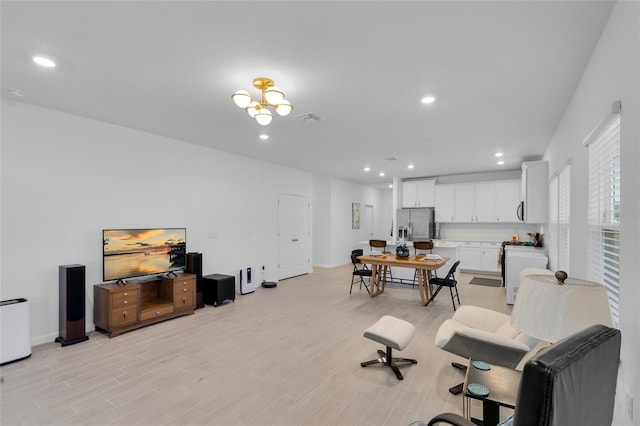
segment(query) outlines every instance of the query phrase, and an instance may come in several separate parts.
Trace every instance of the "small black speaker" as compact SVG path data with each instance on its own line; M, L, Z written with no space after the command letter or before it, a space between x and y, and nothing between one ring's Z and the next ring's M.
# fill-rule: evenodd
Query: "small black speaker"
M202 253L190 252L192 253L187 253L186 266L186 272L191 273L196 275L196 309L202 308L206 305L204 304L203 289L203 285L202 262Z
M85 329L85 265L73 264L75 265L63 265L59 266L59 337L54 340L65 346L88 340Z

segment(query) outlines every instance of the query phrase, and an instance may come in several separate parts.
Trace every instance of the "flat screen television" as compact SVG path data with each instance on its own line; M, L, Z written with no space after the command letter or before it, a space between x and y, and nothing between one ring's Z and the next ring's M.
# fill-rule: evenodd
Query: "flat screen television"
M123 280L128 278L167 273L184 269L186 264L186 228L157 228L153 229L113 229L103 230L103 281Z

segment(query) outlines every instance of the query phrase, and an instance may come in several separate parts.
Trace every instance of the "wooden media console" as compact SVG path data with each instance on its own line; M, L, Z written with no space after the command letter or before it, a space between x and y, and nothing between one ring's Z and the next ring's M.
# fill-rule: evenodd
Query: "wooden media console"
M94 322L96 330L106 332L110 337L114 337L124 332L169 319L194 313L196 296L196 274L181 273L174 277L165 277L138 283L130 282L120 285L114 283L94 285Z

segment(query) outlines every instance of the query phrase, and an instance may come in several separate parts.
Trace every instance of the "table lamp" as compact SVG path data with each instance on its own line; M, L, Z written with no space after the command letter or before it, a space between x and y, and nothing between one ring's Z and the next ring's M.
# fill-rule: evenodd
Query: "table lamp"
M530 336L550 343L554 343L591 325L600 324L612 327L612 321L606 289L603 285L593 282L570 278L563 271L559 271L554 275L527 275L522 277L511 316L511 323L513 327Z

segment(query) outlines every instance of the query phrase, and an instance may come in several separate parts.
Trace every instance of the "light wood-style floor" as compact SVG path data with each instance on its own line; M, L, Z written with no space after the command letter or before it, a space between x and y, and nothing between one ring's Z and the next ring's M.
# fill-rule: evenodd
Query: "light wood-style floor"
M255 293L237 297L235 302L197 310L195 315L166 321L110 339L99 333L92 332L88 341L63 348L54 342L34 347L31 358L2 367L0 425L23 425L407 425L445 411L462 413L462 396L449 395L448 388L464 379L462 373L451 367L449 362L462 360L434 346L434 337L439 325L454 313L447 288L443 289L433 304L426 307L419 304L419 291L408 286L388 288L384 294L372 299L355 285L350 296L351 265L332 269L316 269L312 274L281 281L276 289L258 288ZM414 339L398 356L418 359L418 364L400 368L405 378L402 382L385 366L361 368L360 362L375 358L380 345L363 337L363 330L385 314L403 318L418 328ZM462 274L459 289L462 302L507 312L504 289L467 284L472 275Z

